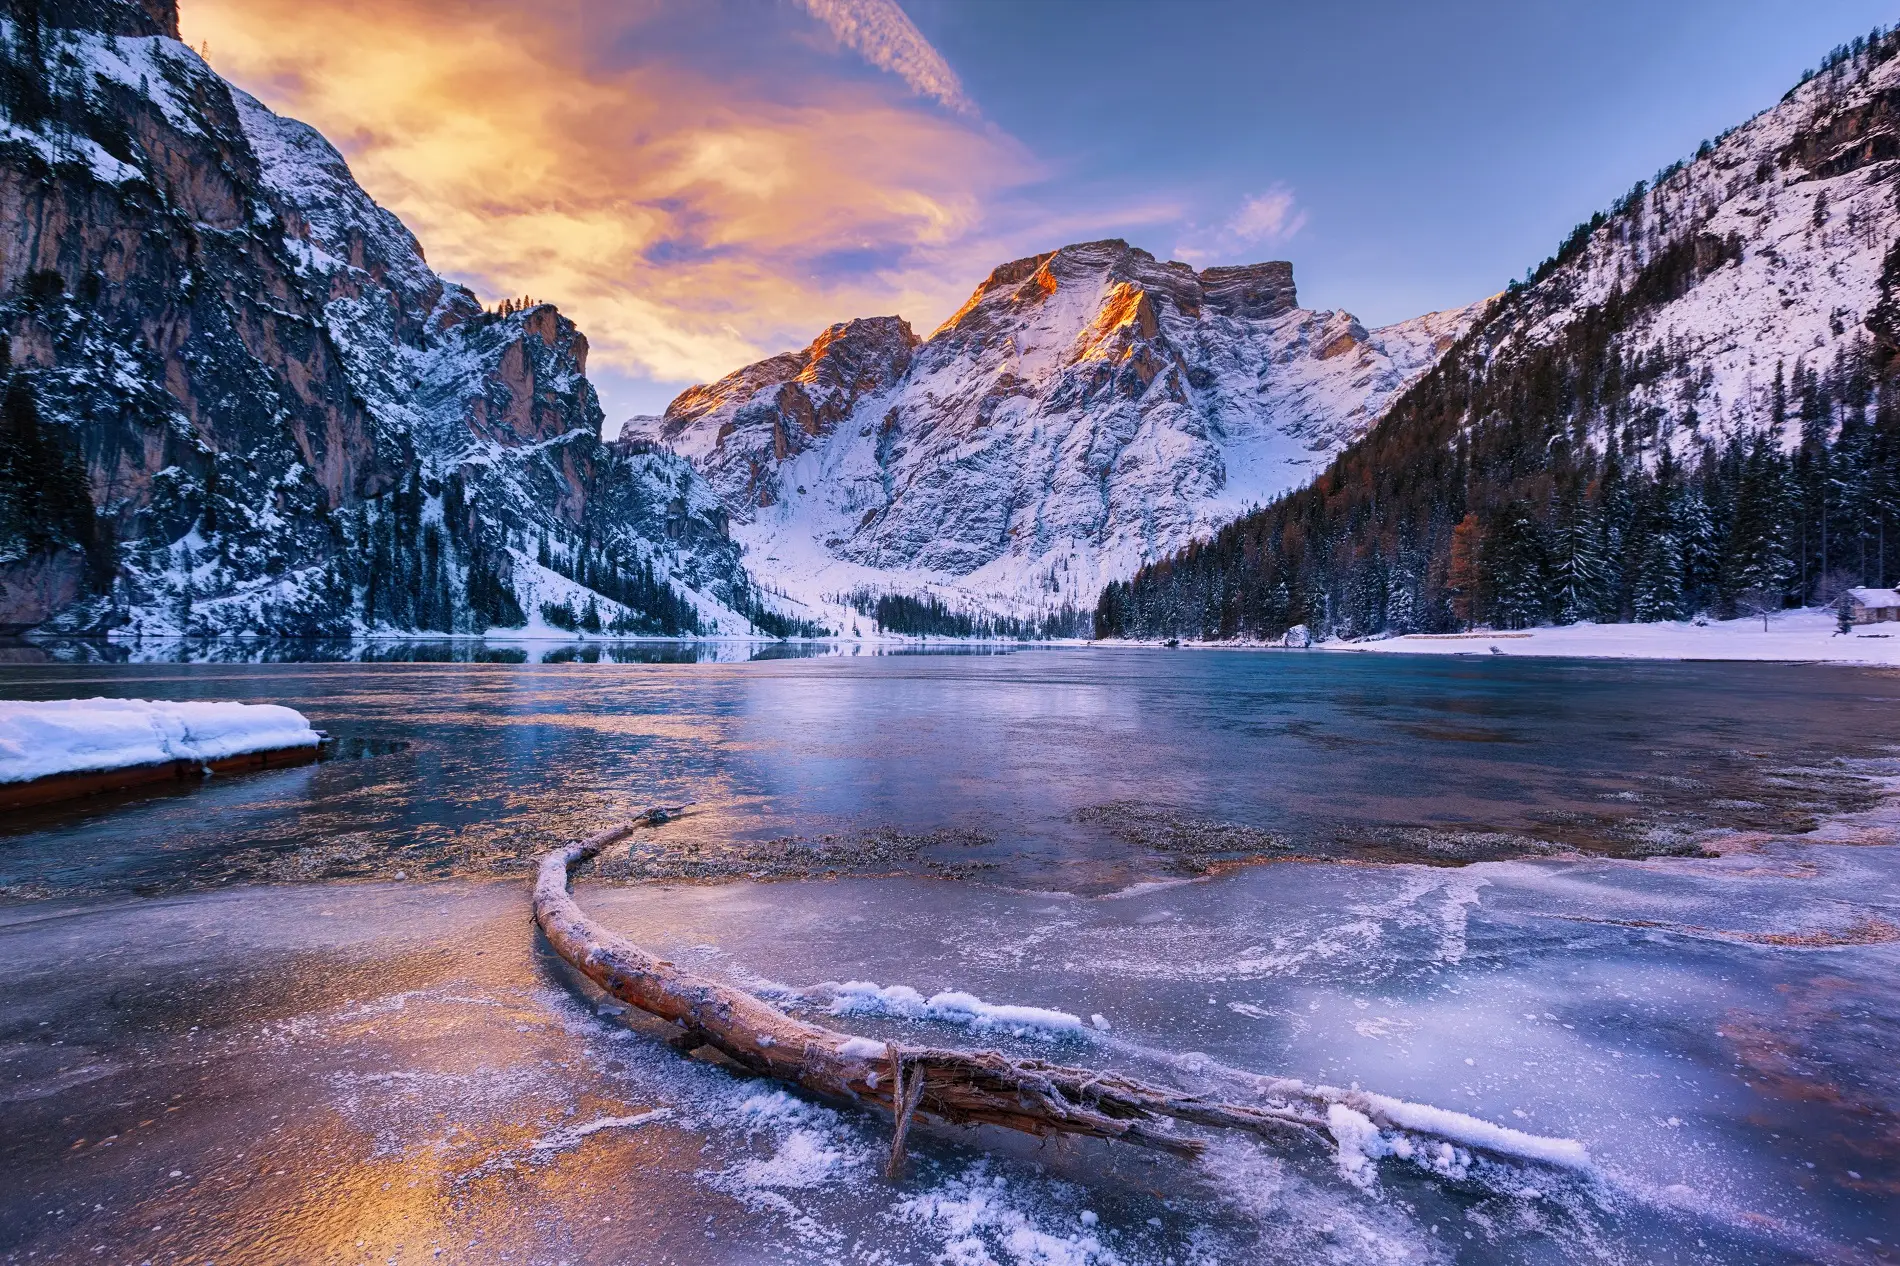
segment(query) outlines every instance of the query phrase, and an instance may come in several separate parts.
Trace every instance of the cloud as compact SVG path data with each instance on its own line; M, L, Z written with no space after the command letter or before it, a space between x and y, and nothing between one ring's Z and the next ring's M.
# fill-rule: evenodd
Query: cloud
M840 73L836 57L812 47L815 24L803 9L738 0L307 0L184 0L183 31L193 45L208 40L214 67L274 109L313 124L344 152L360 184L416 231L434 268L490 300L523 293L558 303L585 331L609 418L657 408L678 386L715 379L761 357L805 344L831 321L897 312L925 332L950 315L997 263L1072 242L1181 221L1182 208L1171 198L1074 187L1017 141L973 115L939 107L962 96L955 77L893 6L832 0L863 57L888 62L896 78Z
M1236 211L1211 229L1189 224L1175 247L1175 254L1183 260L1198 265L1222 262L1255 262L1263 250L1280 247L1296 236L1307 224L1307 214L1299 205L1291 189L1277 183L1263 192L1244 197Z
M1225 232L1240 242L1252 244L1277 244L1293 238L1307 222L1306 213L1297 207L1293 194L1283 186L1277 185L1267 191L1247 198L1225 226Z
M917 94L935 99L956 112L975 116L976 108L967 98L957 75L893 0L799 0L805 9L828 28L840 43L861 55L870 65L898 76Z
M434 266L491 299L522 292L557 302L589 334L593 363L635 380L704 381L810 338L832 320L897 311L928 325L953 309L1019 236L1046 250L1035 215L1014 194L1046 174L1025 148L1004 133L835 71L822 56L798 63L796 30L702 31L699 5L628 5L615 0L549 0L533 8L501 0L187 0L185 36L209 42L214 66L276 110L312 123L343 150L361 184L415 230ZM937 100L960 100L955 77L893 6L835 4L855 46Z

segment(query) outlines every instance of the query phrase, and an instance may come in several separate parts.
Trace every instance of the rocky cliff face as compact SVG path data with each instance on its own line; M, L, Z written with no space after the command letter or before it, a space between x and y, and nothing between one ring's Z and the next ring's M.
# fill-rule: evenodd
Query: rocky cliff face
M0 464L0 624L90 631L336 634L375 628L466 630L539 621L543 605L641 631L744 627L754 600L717 499L685 463L657 452L599 442L600 406L585 376L586 339L550 305L521 303L493 312L431 271L414 237L355 184L343 159L321 136L228 86L180 41L170 0L93 0L72 5L18 7L6 22L0 154L0 326L7 338L5 424L15 456Z
M808 603L862 588L897 590L941 585L969 604L1017 616L1092 604L1101 586L1301 480L1351 438L1465 330L1474 308L1369 331L1347 313L1300 309L1289 263L1195 270L1113 240L1072 246L998 267L941 328L922 341L897 317L854 321L827 329L809 348L748 366L718 383L684 392L660 418L635 419L624 433L657 439L691 460L725 499L754 569Z

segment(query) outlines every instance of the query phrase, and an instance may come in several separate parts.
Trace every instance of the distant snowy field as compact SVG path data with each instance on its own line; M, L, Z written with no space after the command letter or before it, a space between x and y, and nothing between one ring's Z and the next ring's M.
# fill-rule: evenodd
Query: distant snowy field
M1723 621L1602 624L1586 623L1511 631L1480 630L1462 634L1414 634L1374 639L1315 642L1311 650L1352 653L1531 656L1669 660L1705 660L1900 665L1900 623L1861 626L1850 634L1839 634L1837 617L1829 610L1797 610L1771 615L1765 630L1760 616ZM1278 645L1240 640L1183 644L1211 648L1280 649ZM1096 645L1133 644L1105 641Z
M217 702L167 702L96 698L45 702L0 700L0 783L20 782L58 774L112 770L179 760L210 761L257 752L317 745L322 739L302 714L288 707Z
M1619 658L1781 661L1821 661L1860 664L1900 664L1900 623L1861 626L1853 634L1839 634L1836 616L1829 610L1787 611L1771 617L1765 632L1760 617L1722 621L1568 625L1507 632L1481 632L1459 635L1410 635L1378 640L1324 643L1318 650L1420 654L1486 654Z

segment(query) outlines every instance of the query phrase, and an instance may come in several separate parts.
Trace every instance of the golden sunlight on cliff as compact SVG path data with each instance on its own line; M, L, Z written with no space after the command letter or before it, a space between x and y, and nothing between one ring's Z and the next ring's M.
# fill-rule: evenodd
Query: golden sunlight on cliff
M635 45L652 7L563 4L508 8L437 0L187 0L182 21L188 41L208 44L211 64L276 110L313 124L343 150L361 184L417 232L433 265L490 297L527 292L554 300L587 331L597 364L661 379L713 379L763 353L806 342L814 329L846 316L892 311L943 312L956 305L956 286L995 245L980 238L989 197L1033 175L1027 155L1004 135L877 85L809 74L790 90L754 91L744 74L714 76L675 57L606 65L602 49Z
M1119 282L1110 291L1092 322L1077 338L1073 359L1078 360L1097 358L1124 358L1128 356L1133 339L1151 339L1158 331L1158 323L1150 297L1145 290L1126 282Z

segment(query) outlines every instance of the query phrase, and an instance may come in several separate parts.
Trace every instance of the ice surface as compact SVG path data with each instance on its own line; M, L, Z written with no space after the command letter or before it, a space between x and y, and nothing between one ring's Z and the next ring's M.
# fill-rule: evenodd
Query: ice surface
M220 702L157 702L104 698L42 702L0 700L0 782L22 781L63 773L109 770L176 760L211 761L248 753L319 744L321 738L299 711L279 705Z
M1681 1263L1730 1266L1879 1259L1866 1237L1890 1238L1896 1032L1896 816L1877 794L1900 763L1851 755L1879 738L1896 689L1884 674L1842 669L1111 651L485 672L440 665L216 668L68 665L0 672L8 692L222 690L290 703L330 730L405 738L407 754L231 783L199 796L8 831L0 933L0 1073L12 1146L0 1174L0 1253L51 1261L105 1243L112 1260L322 1260L794 1262L1195 1263ZM577 883L583 906L609 926L708 975L861 983L879 1007L825 1022L859 1031L869 1060L885 1036L1098 1066L1238 1102L1268 1102L1283 1078L1333 1090L1366 1183L1342 1175L1339 1139L1218 1137L1200 1162L920 1124L905 1179L887 1183L888 1114L810 1102L670 1049L652 1024L549 972L528 925L519 860L539 840L585 836L646 802L691 800L702 810L652 835L688 843L954 824L1003 838L952 850L1000 860L1001 883L917 876L801 883ZM1296 835L1452 811L1471 821L1564 803L1625 813L1657 806L1591 799L1719 776L1696 762L1730 746L1747 784L1704 786L1684 811L1725 834L1722 857L1628 862L1567 855L1462 867L1277 862L1136 890L1166 858L1123 855L1101 884L1062 889L1057 866L1026 875L1008 849L1059 852L1073 811L1145 788ZM1793 835L1725 817L1715 800L1764 798L1821 764L1868 786L1866 802ZM920 1014L941 993L1113 1021L1108 1032L973 1024L973 1005ZM225 874L308 877L342 855L362 878L448 869L494 881L220 884ZM199 859L258 851L283 870L204 870Z

